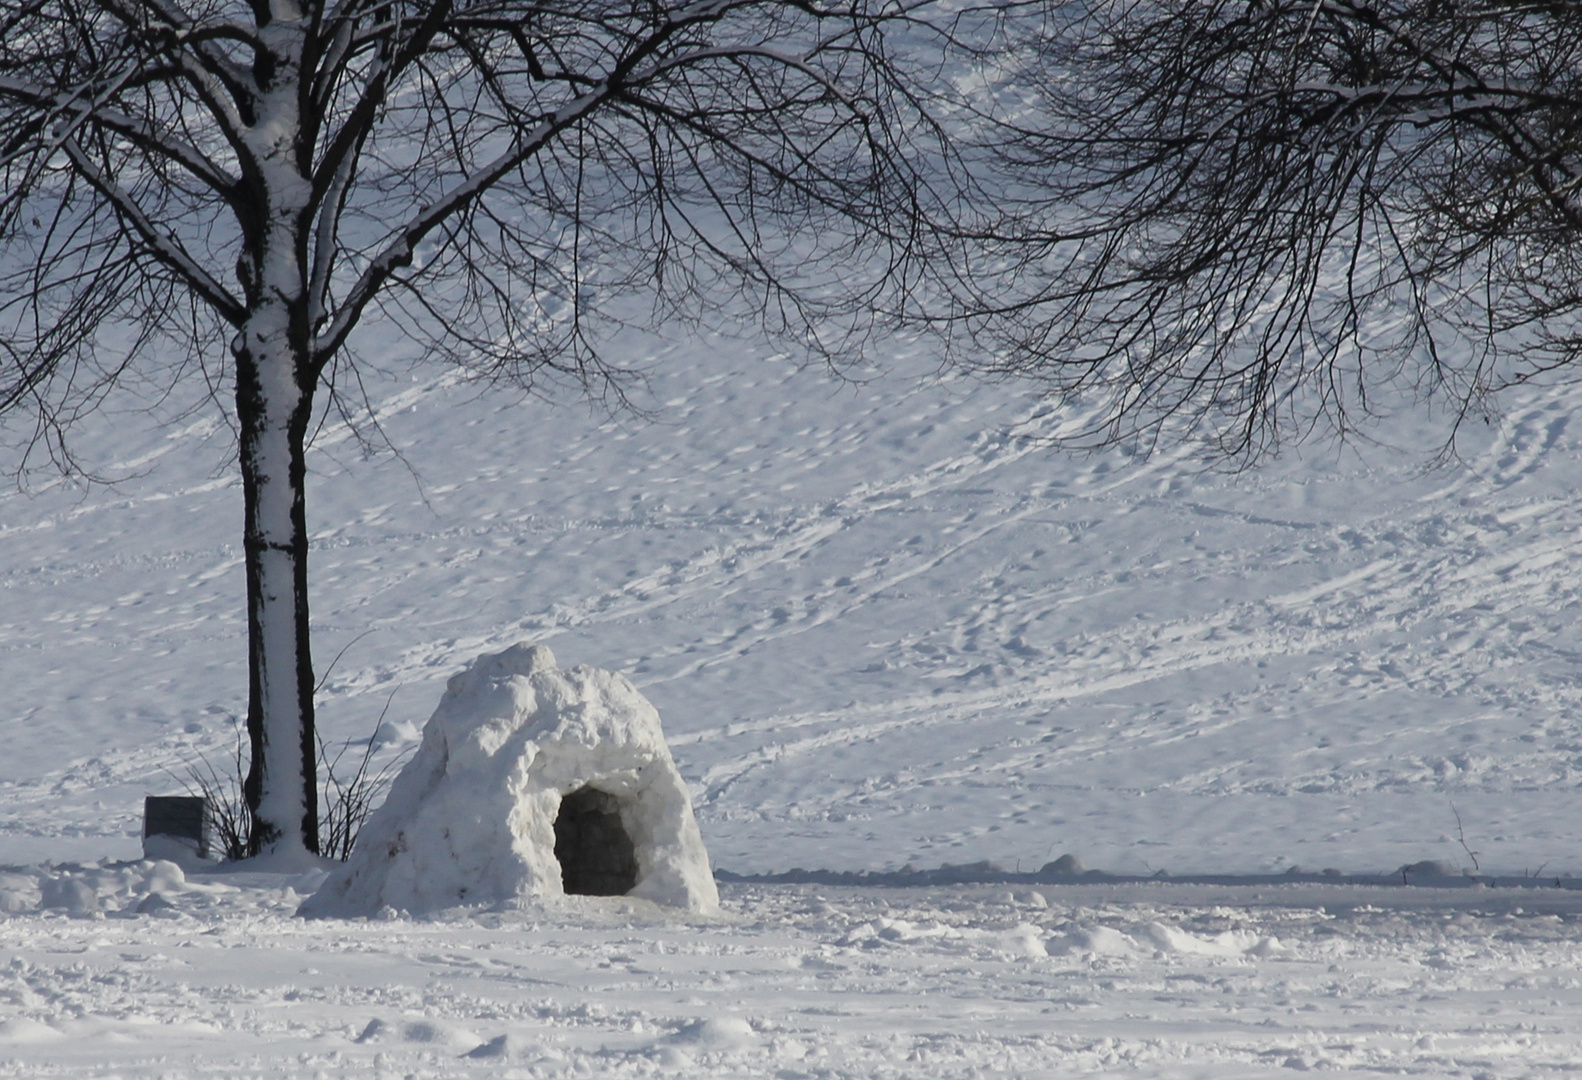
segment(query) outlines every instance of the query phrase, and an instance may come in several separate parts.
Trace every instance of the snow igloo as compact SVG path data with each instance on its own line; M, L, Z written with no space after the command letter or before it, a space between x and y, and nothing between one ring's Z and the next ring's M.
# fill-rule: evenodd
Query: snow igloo
M698 912L718 910L717 893L688 792L665 743L657 711L626 677L586 666L560 669L548 647L522 642L500 653L482 655L465 671L451 678L415 755L395 779L385 803L369 817L352 854L298 911L308 917L361 917L391 909L419 914L459 906L513 907L535 897L566 894L627 895Z

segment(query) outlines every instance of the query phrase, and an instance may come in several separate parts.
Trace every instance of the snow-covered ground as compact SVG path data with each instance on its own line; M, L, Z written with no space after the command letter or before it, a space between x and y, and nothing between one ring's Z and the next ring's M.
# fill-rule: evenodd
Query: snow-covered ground
M1187 452L1064 458L1037 441L1071 420L1019 387L926 377L926 359L899 355L871 381L845 384L735 345L702 340L653 350L649 420L494 393L424 367L372 380L368 389L402 458L366 458L344 427L320 432L310 493L322 725L332 741L366 738L388 703L380 761L410 746L450 677L475 655L525 639L550 643L561 660L624 671L659 708L716 866L743 873L994 861L1025 872L1066 852L1114 873L1317 870L1381 871L1428 858L1502 874L1582 872L1582 672L1578 618L1582 387L1539 388L1506 398L1503 421L1465 433L1459 461L1431 470L1423 455L1444 429L1420 410L1371 431L1381 446L1307 447L1240 476L1211 471ZM1580 894L1566 890L1212 889L1175 885L860 890L727 885L722 919L693 921L610 900L425 921L320 923L290 917L310 880L222 875L180 885L134 863L143 795L181 792L173 772L229 756L245 692L239 492L225 431L208 412L160 428L129 412L101 414L81 436L83 462L124 482L88 492L46 480L0 495L0 858L0 964L0 1075L207 1076L689 1075L872 1076L1066 1075L1083 1070L1222 1077L1312 1066L1509 1077L1582 1065ZM174 906L135 913L152 891Z
M1066 851L1113 872L1318 869L1376 871L1427 858L1470 865L1456 837L1456 814L1485 871L1582 870L1582 715L1578 715L1582 441L1569 423L1582 389L1567 386L1506 398L1503 423L1467 432L1458 463L1431 470L1423 453L1445 430L1417 411L1370 431L1384 446L1309 447L1237 477L1211 471L1183 450L1132 463L1120 455L1060 457L1035 441L1069 420L1017 387L921 378L922 361L896 357L888 376L853 385L730 345L702 341L655 351L647 420L492 393L427 368L371 384L385 429L405 457L365 460L344 427L320 433L310 494L318 668L328 672L319 715L331 740L366 738L388 700L390 730L414 735L452 675L479 653L525 638L550 643L561 660L624 671L659 708L717 865L736 871L885 868L992 859L1027 871ZM81 436L84 461L125 483L86 494L63 484L0 497L0 862L135 856L142 795L181 790L167 772L229 756L245 693L239 485L228 465L229 435L207 411L167 431L111 414Z
M0 977L0 1076L437 1078L442 1077L1063 1077L1086 1073L1226 1078L1315 1069L1432 1076L1515 1077L1574 1071L1582 1062L1582 895L1574 891L1274 888L1253 892L1180 886L899 889L726 888L727 916L691 919L634 901L576 898L528 911L412 921L311 922L290 917L309 881L242 874L181 883L163 865L58 874L93 889L98 918L57 908L0 923L9 956ZM0 874L0 898L36 905L36 880Z

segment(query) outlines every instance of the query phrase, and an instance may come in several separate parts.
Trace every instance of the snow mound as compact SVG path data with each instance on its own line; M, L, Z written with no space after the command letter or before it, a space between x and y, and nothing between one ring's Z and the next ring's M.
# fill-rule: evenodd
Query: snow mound
M410 1043L428 1044L455 1050L470 1050L482 1044L481 1037L470 1029L438 1021L428 1020L417 1020L403 1025L400 1033L403 1041Z
M188 880L181 866L166 860L141 860L131 863L105 860L97 864L72 864L6 868L0 875L0 917L51 911L78 918L151 914L174 907L171 899L185 893L213 897L234 892L234 887L217 883L196 883Z
M54 1042L64 1038L63 1032L43 1022L24 1017L16 1017L0 1023L0 1044L30 1044Z
M1051 939L1047 944L1048 953L1059 955L1086 955L1120 957L1138 957L1153 954L1229 958L1255 957L1266 958L1284 951L1277 939L1243 931L1227 931L1209 936L1201 936L1155 921L1142 926L1132 935L1106 926L1079 927L1068 933Z
M41 907L45 909L58 909L77 916L85 916L101 910L97 891L93 884L69 874L44 879L41 883Z
M521 642L499 654L483 654L464 672L452 678L422 737L417 753L397 778L385 803L371 816L352 855L300 909L308 917L372 917L388 909L419 913L460 906L517 907L529 898L574 893L630 896L705 913L718 909L717 893L685 783L675 768L655 708L622 675L584 666L560 670L548 648Z
M1226 931L1207 937L1199 936L1160 922L1152 922L1143 928L1142 937L1164 953L1215 957L1238 957L1250 954L1259 955L1271 940L1246 931Z
M688 1024L673 1035L660 1041L717 1050L740 1050L758 1046L761 1042L750 1024L740 1017L721 1016L702 1019Z
M1404 878L1410 877L1445 878L1459 878L1463 876L1462 871L1457 867L1449 863L1437 860L1423 860L1401 866L1396 872Z
M1131 957L1137 956L1140 950L1138 942L1123 932L1104 926L1078 927L1070 932L1052 939L1046 945L1046 953L1059 954Z

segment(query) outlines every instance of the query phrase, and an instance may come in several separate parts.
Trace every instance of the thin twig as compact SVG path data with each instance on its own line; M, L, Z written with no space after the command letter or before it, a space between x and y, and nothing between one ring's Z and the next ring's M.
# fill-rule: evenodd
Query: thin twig
M324 777L324 813L321 821L320 854L343 861L349 858L362 828L378 799L393 781L395 771L405 763L406 754L400 754L370 776L369 770L376 747L377 734L399 689L399 684L390 694L374 724L356 768L349 778L343 780L337 768L353 741L344 742L332 757L324 740L319 736L320 767Z
M1458 841L1472 861L1474 873L1480 872L1480 867L1476 852L1469 848L1464 836L1464 831L1459 813L1454 806L1453 800L1449 804L1457 821L1458 833Z
M202 751L197 751L201 766L188 762L185 777L167 769L163 770L184 787L189 795L202 798L207 805L220 850L226 860L233 861L247 857L247 840L251 831L251 810L244 796L243 781L245 774L245 744L240 723L232 716L236 739L230 770L224 777Z
M313 691L315 696L321 692L334 668L348 650L365 637L375 632L375 628L370 628L355 637L340 650L328 665Z

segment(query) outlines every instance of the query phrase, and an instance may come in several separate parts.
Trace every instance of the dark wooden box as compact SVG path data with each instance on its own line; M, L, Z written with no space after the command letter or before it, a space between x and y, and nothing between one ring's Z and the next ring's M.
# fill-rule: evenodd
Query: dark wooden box
M195 844L198 858L209 858L211 819L208 804L203 798L191 796L147 796L145 800L143 837L159 835L170 836Z

